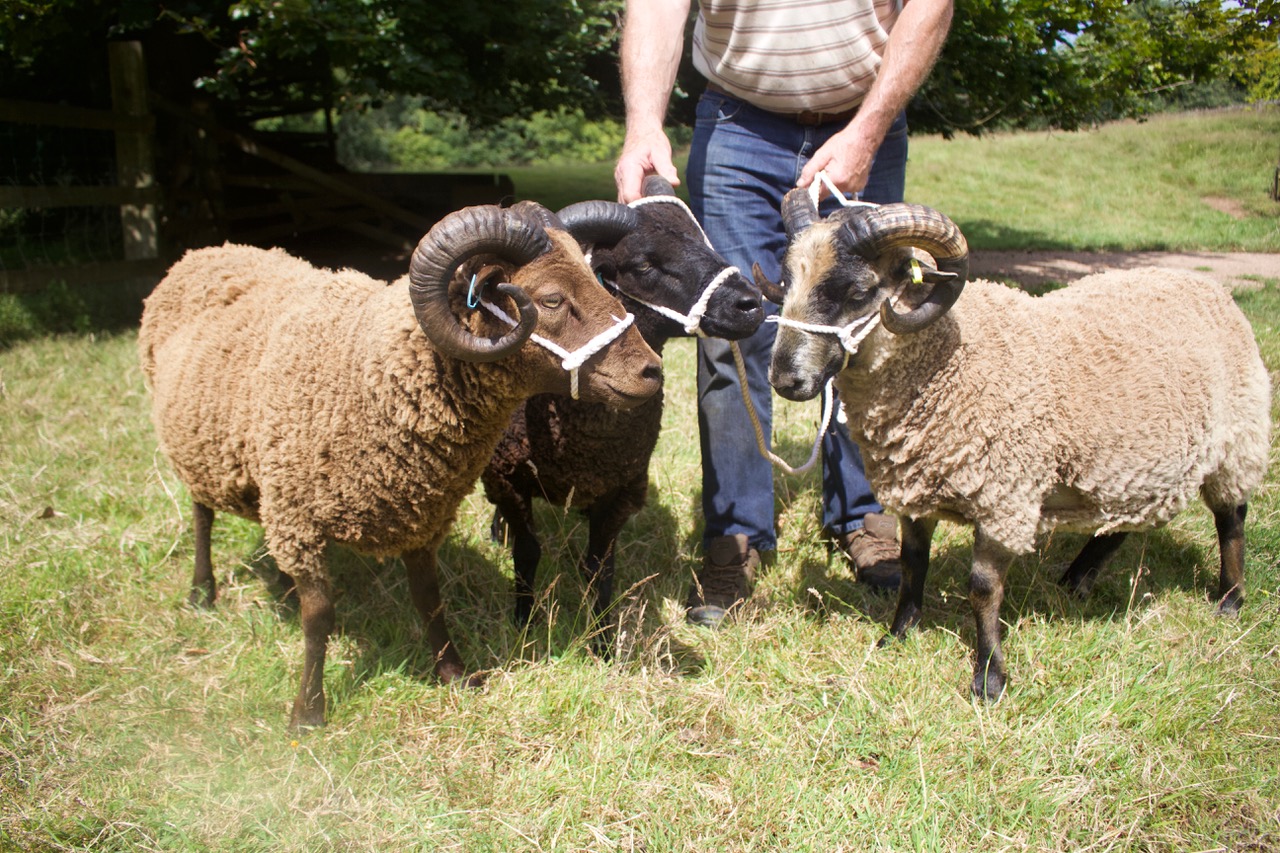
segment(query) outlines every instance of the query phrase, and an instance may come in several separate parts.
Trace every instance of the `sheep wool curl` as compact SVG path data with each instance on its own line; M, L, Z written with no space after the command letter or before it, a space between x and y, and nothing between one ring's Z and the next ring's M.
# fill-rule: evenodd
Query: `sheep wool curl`
M294 704L291 727L324 724L323 660L335 613L323 552L330 541L378 556L401 555L409 574L411 596L425 623L441 681L459 679L466 671L445 627L434 553L454 521L457 507L473 487L517 404L533 394L571 390L559 352L508 334L512 327L486 310L465 311L467 277L479 267L480 292L522 295L539 332L567 351L610 336L616 337L583 367L583 398L625 407L637 405L660 388L660 361L635 330L617 321L626 312L596 281L575 241L564 230L542 226L540 213L471 207L445 218L422 242L411 269L440 275L462 335L429 342L404 279L391 286L356 272L319 270L281 251L229 245L192 251L177 263L146 301L139 338L141 364L153 398L153 418L161 448L192 495L195 507L196 569L192 601L206 584L206 603L212 603L215 588L209 563L208 529L216 509L262 522L268 549L297 589L306 647L302 684ZM483 220L507 249L491 247L473 226ZM453 244L462 255L441 261L450 234L467 235ZM480 355L444 353L470 339ZM524 244L506 234L536 234Z
M875 495L891 511L904 517L951 516L968 520L1013 553L1031 552L1037 534L1054 528L1099 533L1143 529L1168 522L1201 494L1211 506L1243 505L1265 476L1269 449L1270 382L1250 327L1224 287L1202 276L1152 268L1101 273L1039 297L992 282L973 280L943 321L920 333L899 336L877 329L836 382L854 438L860 445Z
M279 562L320 578L326 576L315 545L326 537L380 557L437 545L452 522L455 508L470 491L514 407L524 398L530 371L518 362L486 367L487 383L478 389L476 366L441 358L429 347L410 307L406 287L388 285L351 270L321 271L281 250L228 245L189 252L148 298L139 340L144 372L153 396L153 417L161 448L195 501L266 524L267 545ZM431 441L413 440L426 432Z

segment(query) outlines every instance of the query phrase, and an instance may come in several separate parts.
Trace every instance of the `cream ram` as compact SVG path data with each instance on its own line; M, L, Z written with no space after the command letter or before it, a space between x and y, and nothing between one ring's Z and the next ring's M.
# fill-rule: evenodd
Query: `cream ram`
M138 343L160 445L193 498L196 542L192 601L211 604L216 589L210 559L209 530L216 510L262 522L269 551L297 590L305 647L303 671L290 726L320 726L326 717L322 676L327 640L334 623L331 583L323 556L328 541L380 556L401 555L408 574L411 597L425 624L441 682L458 679L467 671L447 632L437 579L436 550L453 523L458 504L472 489L518 404L536 393L580 393L581 399L624 408L638 405L661 388L660 361L629 322L621 304L597 282L575 240L541 209L526 203L511 209L483 206L451 213L423 238L413 256L408 277L391 286L356 272L319 270L281 251L231 245L188 252L146 300Z
M964 238L949 218L913 204L844 210L822 220L804 191L793 191L783 207L790 239L785 268L786 290L769 379L780 395L796 401L814 397L833 376L876 496L901 520L904 572L890 635L900 637L919 620L932 533L939 518L964 522L975 527L969 595L977 626L973 694L996 700L1006 685L999 620L1004 574L1014 556L1032 551L1036 534L1055 528L1094 534L1063 576L1064 583L1083 595L1127 533L1167 523L1198 495L1214 515L1220 549L1218 612L1236 613L1244 597L1244 525L1248 498L1263 480L1268 463L1271 387L1250 326L1223 286L1194 274L1152 269L1107 272L1038 298L987 280L965 283L968 253ZM913 259L913 248L930 253L938 267Z

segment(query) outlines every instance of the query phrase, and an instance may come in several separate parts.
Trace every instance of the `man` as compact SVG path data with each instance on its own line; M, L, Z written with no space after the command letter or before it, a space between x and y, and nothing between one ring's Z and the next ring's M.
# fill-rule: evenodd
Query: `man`
M709 82L699 101L688 170L691 207L717 249L742 270L758 262L767 276L777 282L786 241L780 214L781 197L794 186L808 187L822 169L839 189L879 204L903 200L908 135L904 110L939 55L953 13L951 0L702 0L693 35L693 64ZM700 338L697 381L703 477L704 559L687 601L689 621L713 626L748 595L763 554L776 550L772 465L759 454L728 343ZM663 122L680 61L691 0L628 0L621 47L621 71L627 114L626 139L614 173L621 202L638 199L644 174L656 173L679 184ZM851 561L859 580L881 587L898 587L899 552L894 521L883 515L864 476L860 454L843 427L834 423L823 438L823 531ZM748 370L750 394L767 437L771 431L771 392L766 375L776 327L769 322L740 346Z

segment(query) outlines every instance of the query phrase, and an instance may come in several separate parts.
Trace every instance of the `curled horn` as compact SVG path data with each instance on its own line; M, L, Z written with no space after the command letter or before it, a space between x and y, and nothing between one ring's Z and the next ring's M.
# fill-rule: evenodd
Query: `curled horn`
M819 213L811 198L807 189L796 188L787 192L783 199L781 212L788 241L792 240L800 233L819 220Z
M643 179L642 186L642 197L663 195L674 196L675 192L674 188L671 183L661 176L657 174L650 174Z
M557 215L565 227L580 244L614 245L638 226L639 218L635 210L625 205L609 201L594 200L575 203L560 210Z
M852 250L872 261L890 249L912 247L923 249L933 256L937 264L937 271L931 275L933 286L921 305L903 314L894 313L887 300L881 305L881 320L887 330L896 334L908 334L925 328L946 313L959 297L967 280L969 254L966 240L955 223L939 211L920 205L898 203L872 208L846 209L831 215L845 222L842 231Z
M527 200L522 200L511 206L509 210L518 215L532 217L534 221L540 222L544 228L563 230L567 230L566 226L558 215L539 203Z
M475 206L456 211L437 223L416 247L410 263L409 288L415 314L425 334L438 351L451 357L474 362L496 361L518 350L532 333L539 314L531 299L517 286L507 283L498 284L498 290L516 302L520 320L515 328L496 340L474 336L459 323L450 308L448 292L454 273L467 260L481 254L491 254L516 265L527 264L548 250L551 245L543 222L526 210L504 209L493 206Z
M782 305L784 301L786 290L784 286L771 280L766 276L758 263L753 261L752 268L753 278L756 285L767 299L777 305Z

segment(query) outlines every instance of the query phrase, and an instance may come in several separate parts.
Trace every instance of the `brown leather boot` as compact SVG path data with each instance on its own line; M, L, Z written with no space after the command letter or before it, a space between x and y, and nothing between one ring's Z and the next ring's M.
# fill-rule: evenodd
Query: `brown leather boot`
M690 623L714 628L719 626L734 607L738 606L750 596L756 571L762 563L759 552L748 545L748 538L744 533L712 538L708 543L702 566L696 573L687 598L687 618Z
M900 548L897 538L897 524L893 517L874 513L864 516L864 526L854 531L835 537L834 544L852 564L857 580L879 590L898 590L901 578Z

